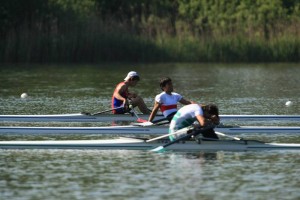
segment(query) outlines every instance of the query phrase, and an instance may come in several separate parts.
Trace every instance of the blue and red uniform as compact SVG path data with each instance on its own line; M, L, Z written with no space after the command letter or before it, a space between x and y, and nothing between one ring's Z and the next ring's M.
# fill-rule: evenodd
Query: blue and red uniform
M112 97L112 108L118 108L118 109L114 109L112 112L114 113L112 114L123 114L125 113L125 109L123 108L119 108L117 107L121 107L122 106L124 102L123 101L116 98L115 97L115 93L118 92L117 90L120 86L125 84L125 82L122 82L117 85ZM127 99L129 94L128 87L124 92L120 94L122 97Z

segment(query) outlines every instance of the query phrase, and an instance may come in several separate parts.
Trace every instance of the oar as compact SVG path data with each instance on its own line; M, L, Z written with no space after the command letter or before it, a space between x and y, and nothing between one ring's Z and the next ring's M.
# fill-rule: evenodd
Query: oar
M165 148L169 146L182 140L185 140L191 137L192 136L200 134L201 132L214 127L215 126L211 127L213 126L208 126L206 127L201 130L197 131L193 131L190 133L183 136L168 143L162 146L157 147L151 150L152 151L156 152L161 151Z
M124 105L123 105L119 107L118 107L103 111L91 114L88 114L92 116L101 114L113 111L114 110L121 109L119 108L124 108Z
M129 107L134 115L137 119L137 122L142 122L140 123L147 122L147 120L145 120L139 117L134 108L131 103L129 106Z
M92 116L101 114L109 112L115 110L122 108L124 108L124 106L119 106L121 107L118 107L107 110L95 113L91 113L93 114L86 112L81 112L81 114Z
M220 132L215 131L216 134L222 136L231 138L235 140L243 140L241 138L230 136Z
M172 135L185 133L188 132L188 131L193 129L195 127L190 126L189 127L183 128L175 132L167 134L161 136L146 140L146 142L150 142L158 140Z

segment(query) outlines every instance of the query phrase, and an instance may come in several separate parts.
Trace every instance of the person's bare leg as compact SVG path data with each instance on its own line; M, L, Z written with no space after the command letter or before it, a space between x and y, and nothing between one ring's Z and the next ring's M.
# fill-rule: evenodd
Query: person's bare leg
M139 97L133 98L131 100L132 104L135 108L137 106L139 109L143 114L150 114L150 112L142 98L138 96Z

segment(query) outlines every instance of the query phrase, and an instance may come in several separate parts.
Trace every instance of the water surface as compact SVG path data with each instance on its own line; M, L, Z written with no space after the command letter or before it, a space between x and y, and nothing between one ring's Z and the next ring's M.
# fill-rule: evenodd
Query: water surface
M153 153L144 151L54 150L0 150L0 199L205 199L300 199L300 173L300 151L264 151L230 152L223 151L190 153L186 152L175 152ZM91 66L87 65L71 66L52 65L44 66L33 65L19 66L1 66L0 71L0 114L44 114L77 113L83 111L95 112L110 109L110 99L115 85L124 79L128 71L135 70L141 75L141 81L134 90L142 96L150 108L153 104L154 96L160 92L159 81L162 76L168 76L173 79L175 90L186 98L202 103L214 103L219 106L221 114L300 114L299 85L300 67L296 64L182 64L115 65ZM99 139L99 135L0 135L0 140L94 139ZM241 134L239 137L278 142L300 143L300 135L281 133L279 134ZM1 123L1 125L93 126L104 125L100 123L33 123ZM300 126L299 122L271 122L267 125L293 125ZM28 93L29 99L21 99L20 95L24 92ZM289 100L295 104L287 108L284 103ZM237 125L243 124L236 121Z

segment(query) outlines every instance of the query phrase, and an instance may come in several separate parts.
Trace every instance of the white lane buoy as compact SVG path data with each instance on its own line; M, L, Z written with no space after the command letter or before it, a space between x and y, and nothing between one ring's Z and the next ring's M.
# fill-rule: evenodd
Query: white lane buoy
M288 107L291 106L293 103L290 101L288 101L284 104Z
M22 93L21 96L22 99L24 99L28 97L28 94L26 93Z

